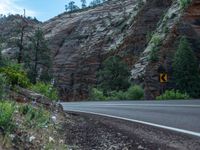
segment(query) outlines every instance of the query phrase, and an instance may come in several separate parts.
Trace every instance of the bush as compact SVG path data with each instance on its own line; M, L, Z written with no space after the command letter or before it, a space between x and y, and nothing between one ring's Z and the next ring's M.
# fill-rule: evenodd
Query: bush
M5 130L10 130L12 123L12 116L14 111L14 107L12 103L6 102L2 102L1 100L0 105L0 127L1 127Z
M4 75L0 74L0 100L3 99L6 93L5 92L6 83L6 79Z
M12 85L13 86L18 85L22 87L28 87L30 84L30 82L25 71L23 71L22 67L20 65L16 64L9 64L9 66L7 66L0 68L0 73L5 75L6 78L8 83Z
M131 86L128 90L124 92L122 91L115 91L107 92L105 96L104 92L102 90L95 88L94 87L91 91L90 99L93 100L139 100L143 99L144 95L144 91L143 90L140 86L136 85L135 86Z
M188 99L191 97L186 93L182 93L178 91L172 90L169 90L165 91L165 93L157 97L156 96L156 100L171 100L184 99Z
M39 108L37 109L30 105L21 105L19 108L19 112L22 114L20 115L24 115L26 119L25 122L25 124L29 125L31 127L37 126L38 127L44 127L49 123L50 119L50 113L47 111L41 108Z
M106 100L106 98L103 93L103 91L96 88L92 88L90 94L90 100Z
M186 8L192 1L190 0L179 0L179 4L182 9Z
M144 91L143 90L140 86L136 85L132 86L131 86L126 93L126 99L129 100L139 100L143 99L144 95Z
M123 61L119 56L112 56L108 58L103 62L103 68L99 71L97 75L98 77L99 86L104 92L118 91L123 90L127 90L130 85L129 80L130 72L128 68L128 65L124 62Z
M37 83L36 84L31 86L30 89L43 95L47 97L52 100L58 100L59 96L58 98L58 93L57 89L53 87L53 85L49 83L39 82Z

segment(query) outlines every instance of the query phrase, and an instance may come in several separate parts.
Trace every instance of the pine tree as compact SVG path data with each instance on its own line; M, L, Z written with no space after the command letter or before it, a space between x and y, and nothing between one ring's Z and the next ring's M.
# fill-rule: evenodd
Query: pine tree
M120 57L116 56L111 56L113 57L110 57L103 62L103 67L98 73L98 79L100 84L100 88L107 92L110 91L116 90L117 91L121 90L125 90L130 86L129 82L129 78L130 74L127 64L124 63Z
M51 54L47 46L42 30L38 28L32 37L30 37L30 41L31 41L28 48L26 49L25 58L25 65L28 70L28 73L29 77L33 83L36 83L37 80L41 80L45 81L46 80L50 80L50 73L51 61Z
M174 58L173 67L173 74L176 86L180 91L188 93L191 96L195 98L199 97L200 95L200 77L199 73L197 60L193 51L192 50L186 37L182 37L180 40L179 46Z
M86 0L81 0L82 5L82 9L86 8Z

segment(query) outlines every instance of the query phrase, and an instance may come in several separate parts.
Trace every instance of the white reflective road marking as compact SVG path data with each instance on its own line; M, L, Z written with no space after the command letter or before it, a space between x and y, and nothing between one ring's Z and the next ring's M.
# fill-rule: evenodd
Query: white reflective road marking
M200 133L199 132L195 132L187 130L177 128L171 127L166 126L153 123L143 121L131 119L122 117L115 116L106 114L98 113L91 112L78 110L67 110L65 111L76 112L91 114L103 116L113 118L124 120L134 122L143 124L152 126L160 128L167 129L169 130L178 132L191 135L195 136L200 137Z
M145 106L160 107L200 107L200 105L192 105L178 104L172 105L174 104L101 104L95 103L97 104L93 103L95 104L91 104L83 103L85 104L81 104L81 106L99 106L97 107L102 106ZM74 104L66 103L62 103L60 104L71 106L80 106L80 104L72 103Z

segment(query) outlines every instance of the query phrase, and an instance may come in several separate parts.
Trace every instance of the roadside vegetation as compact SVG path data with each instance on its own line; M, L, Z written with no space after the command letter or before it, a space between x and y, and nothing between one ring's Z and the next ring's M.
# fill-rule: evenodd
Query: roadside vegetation
M172 66L173 70L173 82L175 86L176 89L168 90L164 93L156 98L158 100L167 100L180 99L184 99L199 98L200 96L200 77L198 64L197 59L194 52L191 47L186 37L184 37L184 36L180 38L179 45L174 57Z
M92 88L90 92L90 99L93 100L139 100L143 99L144 95L144 91L143 90L140 86L136 85L131 85L130 81L129 80L130 74L129 69L126 63L118 56L111 56L104 61L102 67L97 74L98 80L98 84L97 86Z
M0 149L14 149L12 148L21 149L65 149L67 148L63 141L63 137L58 132L61 128L59 124L61 115L64 118L58 111L54 101L58 100L58 94L57 90L54 86L54 82L51 76L51 59L47 53L49 52L42 32L40 29L36 29L35 33L30 37L30 42L26 45L20 45L24 42L18 43L22 40L17 40L13 44L19 47L20 50L16 59L12 59L6 58L1 55L1 46L0 49L0 142ZM21 89L32 92L36 92L35 95L40 95L45 97L45 104L41 103L36 103L35 98L31 97L23 98L23 93L19 93L19 89ZM25 35L25 30L20 30L19 35ZM49 107L54 104L54 108Z
M186 99L190 99L190 96L186 93L182 93L177 90L178 91L172 90L166 90L163 94L157 97L156 96L156 100L178 100L178 99L182 100Z

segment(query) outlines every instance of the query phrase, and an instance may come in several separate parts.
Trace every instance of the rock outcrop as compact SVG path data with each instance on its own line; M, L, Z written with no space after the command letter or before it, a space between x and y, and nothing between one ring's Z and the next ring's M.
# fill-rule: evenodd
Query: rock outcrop
M164 13L170 6L172 2L171 0L159 1L161 0L146 1L130 0L120 1L112 0L100 6L82 12L66 13L60 15L44 23L43 28L46 34L45 35L49 42L49 46L54 55L54 64L53 68L55 77L57 81L57 85L60 90L62 100L70 101L88 99L89 86L96 84L96 73L102 62L107 56L115 54L122 55L129 65L130 67L135 63L144 49L148 42L147 35L155 30L158 23Z
M60 92L61 100L68 101L87 100L89 93L89 88L97 83L96 74L102 63L108 56L115 55L120 55L129 66L132 74L131 78L134 83L140 84L145 88L145 99L153 99L162 93L165 89L169 89L174 87L172 73L172 59L176 49L180 36L184 35L189 38L198 58L200 58L200 53L197 45L200 34L200 2L196 0L185 10L180 7L179 1L167 0L110 0L94 8L89 8L71 13L66 12L55 17L43 23L38 22L33 20L29 22L32 28L40 26L43 30L53 57L53 74L58 88ZM11 24L13 15L6 23L1 21L0 28L2 32L1 36L11 39L14 35L9 33L13 27L9 28L5 24ZM158 62L151 62L149 58L152 48L156 46L154 40L159 39ZM168 73L169 78L169 82L165 84L159 84L158 77L161 70ZM13 55L9 48L17 50L14 47L8 47L9 43L5 47L4 54ZM15 18L20 18L20 16Z

